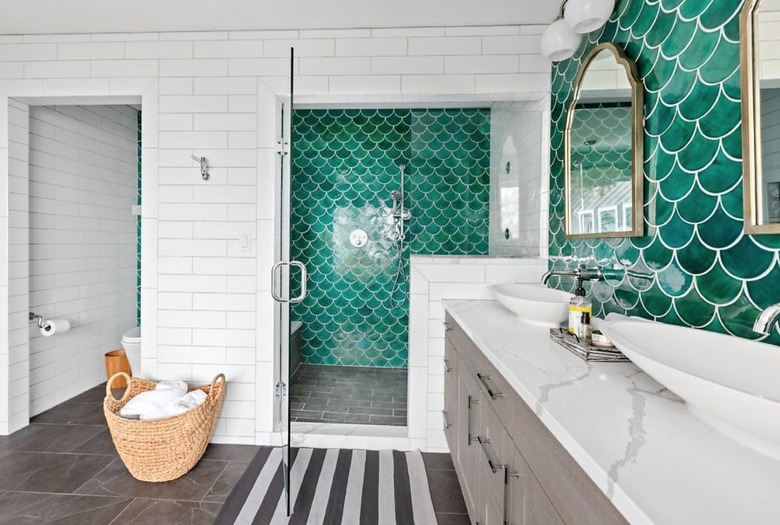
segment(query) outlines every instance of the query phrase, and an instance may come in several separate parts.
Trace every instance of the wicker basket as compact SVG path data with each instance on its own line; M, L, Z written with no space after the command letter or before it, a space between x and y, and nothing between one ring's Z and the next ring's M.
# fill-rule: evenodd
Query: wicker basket
M122 418L117 413L132 397L155 388L156 382L127 376L124 372L118 372L109 379L106 386L106 396L104 402L104 412L111 435L120 457L134 478L148 482L162 482L177 479L192 469L204 454L215 425L225 391L226 382L224 374L217 375L210 385L190 388L190 392L196 389L204 391L208 396L202 404L180 415L160 420L138 420ZM123 376L129 386L120 400L113 397L111 388L114 380Z

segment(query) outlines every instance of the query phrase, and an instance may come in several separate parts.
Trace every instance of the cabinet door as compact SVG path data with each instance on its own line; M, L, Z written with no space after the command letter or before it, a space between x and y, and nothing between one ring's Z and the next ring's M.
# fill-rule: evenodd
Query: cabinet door
M486 467L483 459L478 465L478 492L476 497L478 508L478 520L479 525L504 525L503 479L505 479L504 470L502 469L495 473L491 469ZM500 478L501 486L501 497L496 497L495 491L493 487L497 478Z
M460 443L458 439L459 401L458 360L457 355L449 340L445 339L445 353L444 362L445 388L444 397L443 420L444 430L450 450L450 453L457 470L459 458L458 451Z
M489 397L483 393L480 400L480 421L478 433L476 438L479 449L479 455L478 466L482 480L481 487L490 496L484 498L484 503L495 508L498 515L504 516L506 492L505 488L506 480L506 470L512 462L514 447L508 434L497 414L490 405Z
M507 507L507 525L564 525L563 521L519 451L514 447L511 463L507 473L506 495Z
M459 374L459 386L460 390L457 439L458 443L458 459L463 476L466 483L463 488L464 496L472 521L477 521L479 505L478 497L479 493L479 473L478 469L481 451L476 440L476 433L480 424L480 393L474 380L465 369L461 368L462 373Z

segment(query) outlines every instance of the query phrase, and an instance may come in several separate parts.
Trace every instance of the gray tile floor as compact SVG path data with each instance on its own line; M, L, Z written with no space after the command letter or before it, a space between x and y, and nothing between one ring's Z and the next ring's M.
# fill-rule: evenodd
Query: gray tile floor
M402 426L406 426L407 416L407 369L310 365L300 365L292 378L290 406L292 421L305 422L349 423Z
M211 525L227 497L260 447L240 445L210 445L204 457L194 469L180 479L165 483L143 483L132 478L119 459L107 429L101 409L106 387L101 385L34 418L31 425L9 436L0 436L0 525L19 525L53 523L60 525L188 525ZM427 454L423 455L434 507L439 525L467 525L469 521L459 484L449 454ZM376 396L372 394L355 392L356 396ZM401 401L380 401L376 403L401 403ZM405 415L384 416L405 419Z
M0 437L0 525L11 524L56 523L62 525L186 524L199 525L211 524L231 490L243 473L259 447L235 445L210 445L202 461L184 477L168 483L143 483L132 478L118 457L107 429L101 408L106 386L99 386L34 418L31 425L7 437Z
M470 525L470 521L463 496L450 454L446 453L423 453L423 458L430 488L431 496L438 525Z

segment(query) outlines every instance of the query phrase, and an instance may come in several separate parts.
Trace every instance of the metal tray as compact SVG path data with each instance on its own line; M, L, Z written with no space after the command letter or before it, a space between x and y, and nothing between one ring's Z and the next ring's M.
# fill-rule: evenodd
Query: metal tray
M569 334L567 329L559 328L550 328L550 337L557 343L582 359L589 362L626 362L631 361L616 348L597 347L581 341L574 334Z

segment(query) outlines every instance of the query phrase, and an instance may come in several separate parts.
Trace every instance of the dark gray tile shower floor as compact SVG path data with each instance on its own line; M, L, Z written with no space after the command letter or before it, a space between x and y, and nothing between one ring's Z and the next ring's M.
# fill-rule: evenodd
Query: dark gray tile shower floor
M300 365L293 375L291 382L290 416L292 421L303 422L342 423L403 426L407 425L407 389L408 373L406 369L309 365Z
M202 461L184 477L171 482L154 484L140 482L131 477L118 457L106 425L102 410L105 386L101 385L33 418L29 426L9 436L0 437L0 525L54 523L61 525L188 524L206 525L212 523L230 492L260 447L238 445L210 445Z

